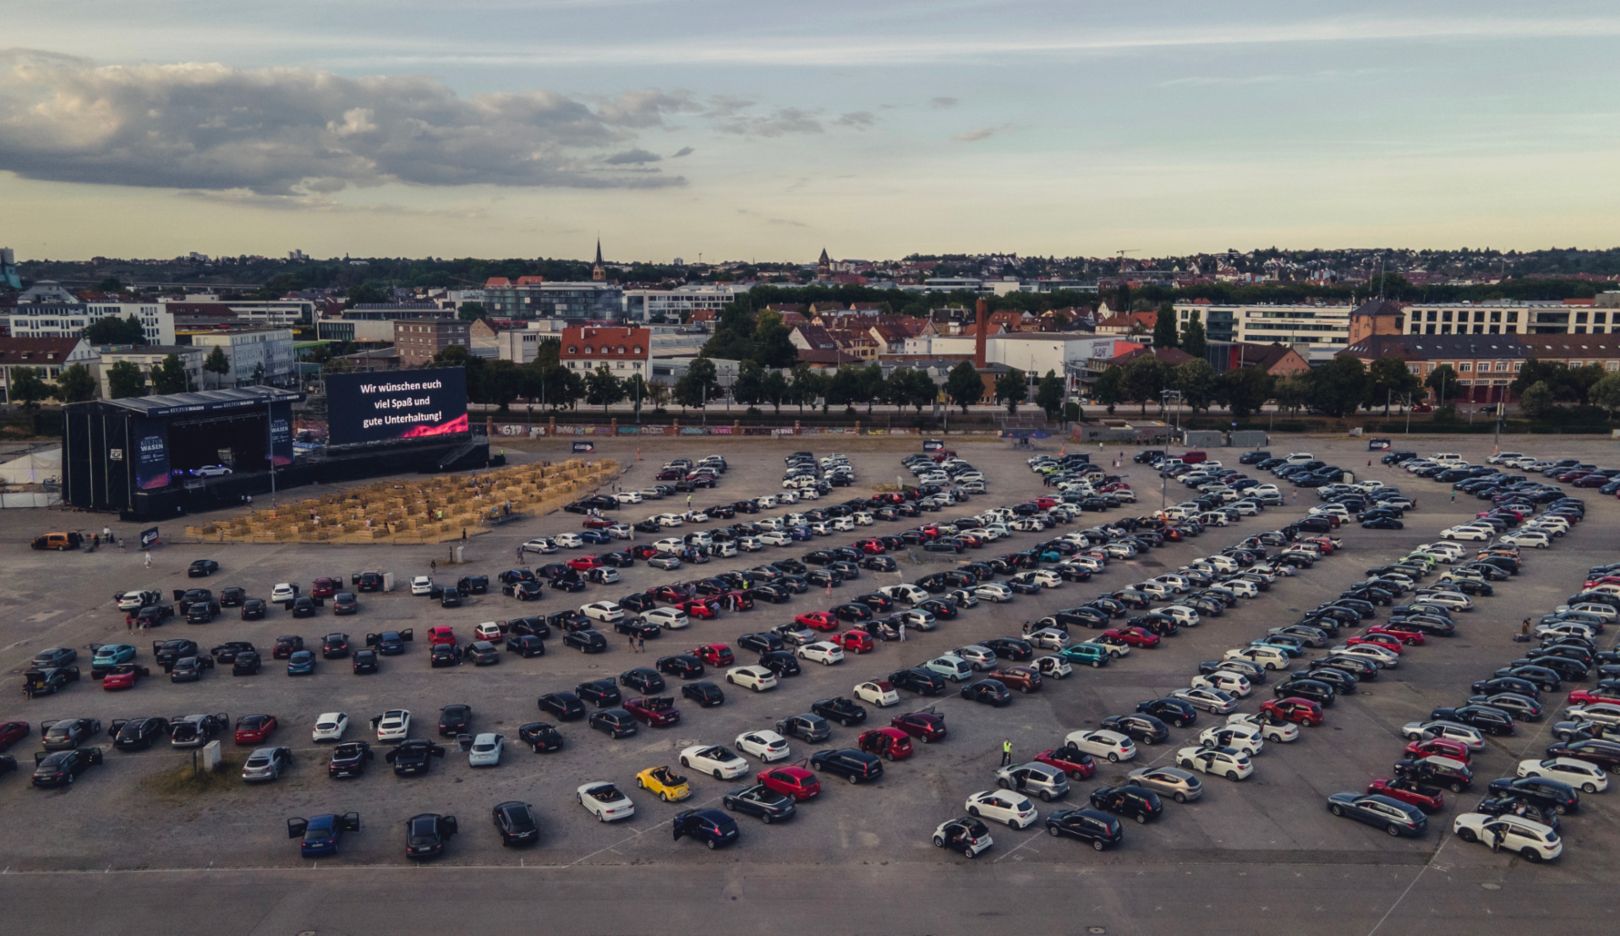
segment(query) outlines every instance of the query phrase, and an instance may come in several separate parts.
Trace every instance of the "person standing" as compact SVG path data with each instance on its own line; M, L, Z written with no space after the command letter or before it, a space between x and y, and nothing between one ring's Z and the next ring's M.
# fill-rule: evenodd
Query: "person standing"
M152 566L152 557L150 551L144 553L144 567L149 570Z
M898 626L898 638L900 642L905 642L907 638L906 633L906 625L904 621L901 621Z
M1532 625L1531 618L1527 616L1523 620L1521 626L1521 636L1526 637L1530 636Z
M1011 765L1013 745L1010 739L1004 739L1002 743L1001 759L1000 766L1005 767Z

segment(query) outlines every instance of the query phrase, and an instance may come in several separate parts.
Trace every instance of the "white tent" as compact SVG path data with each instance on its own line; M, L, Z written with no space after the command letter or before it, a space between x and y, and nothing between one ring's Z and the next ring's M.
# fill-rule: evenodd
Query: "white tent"
M59 483L63 472L62 450L58 447L34 452L0 464L0 482L13 485L42 484L48 480Z

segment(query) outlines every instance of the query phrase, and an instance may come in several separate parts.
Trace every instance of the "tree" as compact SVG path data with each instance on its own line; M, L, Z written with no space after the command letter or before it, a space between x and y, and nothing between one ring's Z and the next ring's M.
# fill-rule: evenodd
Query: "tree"
M898 368L889 375L886 398L892 403L898 406L912 405L920 415L922 407L932 405L938 398L939 390L933 379L924 370L909 368Z
M639 414L645 401L651 396L646 380L637 372L624 381L624 397L632 402L633 411Z
M1180 338L1180 347L1187 353L1195 357L1201 358L1205 357L1207 349L1206 335L1199 311L1194 310L1190 314Z
M1359 359L1348 355L1338 355L1326 364L1313 369L1306 375L1306 403L1312 410L1333 417L1341 417L1354 411L1367 396L1368 375L1365 367Z
M20 367L11 371L9 390L9 402L22 404L25 409L32 410L37 408L40 402L51 397L55 389L52 385L43 379L38 368Z
M1401 359L1390 357L1376 359L1369 369L1365 402L1369 406L1384 405L1384 415L1388 416L1392 402L1417 392L1421 386L1418 379Z
M473 301L461 303L458 309L458 320L465 322L472 322L481 319L485 314L485 308L483 302Z
M95 399L99 388L95 377L84 364L71 364L59 374L57 382L57 397L64 403L84 402Z
M880 365L873 363L856 369L857 381L857 401L865 399L867 406L867 413L871 414L873 403L883 396L886 385L884 375Z
M945 385L945 392L955 405L960 406L964 414L968 411L968 407L980 401L984 393L983 382L973 364L963 360L949 371Z
M821 375L806 365L800 364L793 369L793 378L791 388L792 400L798 405L801 415L806 404L814 405L825 391L827 382Z
M138 320L132 315L123 319L112 316L99 319L85 328L81 335L88 343L95 346L122 345L138 346L146 344L145 333Z
M1534 419L1542 419L1552 414L1557 408L1553 390L1546 381L1538 381L1526 387L1520 397L1520 407L1525 416Z
M204 372L214 374L221 382L226 374L230 373L232 367L230 358L226 355L222 347L216 345L205 359L202 368Z
M850 367L840 367L829 380L825 392L825 401L830 406L844 406L848 412L853 412L855 402L861 400L865 382L861 372L864 368Z
M1049 420L1057 418L1062 408L1065 395L1065 384L1063 378L1057 376L1054 371L1049 370L1045 376L1041 378L1038 384L1035 397L1036 404L1042 408Z
M370 281L349 288L348 293L348 307L364 304L387 303L392 301L391 289L383 284Z
M526 381L524 372L515 362L504 360L487 361L482 369L480 402L496 404L502 412L507 411L512 401L522 394Z
M158 364L152 368L152 383L155 392L159 394L172 394L190 391L189 376L184 366L176 354L169 354Z
M1169 368L1151 354L1142 354L1125 364L1123 378L1126 399L1141 403L1142 415L1146 415L1146 408L1149 403L1159 401L1163 392L1169 384Z
M1299 376L1290 376L1277 379L1273 382L1272 397L1280 408L1295 413L1305 404L1307 396L1307 387L1304 378Z
M738 377L732 389L733 397L741 404L753 406L764 400L764 370L756 361L748 360L741 364Z
M1153 346L1157 348L1166 349L1178 347L1178 340L1176 322L1176 314L1172 305L1166 303L1158 310L1153 332Z
M1227 407L1234 418L1244 418L1258 412L1272 394L1273 382L1271 375L1257 365L1229 370L1220 374L1217 381L1216 398Z
M792 389L786 376L779 370L771 370L766 372L762 381L761 396L763 400L772 404L775 413L779 415L781 405L792 399Z
M1172 382L1175 389L1179 390L1185 403L1195 411L1205 411L1217 397L1218 385L1218 376L1214 369L1206 360L1200 358L1180 365L1173 370Z
M766 368L790 368L797 360L797 349L790 340L791 330L783 322L780 315L773 311L762 311L757 316L754 324L751 359Z
M116 276L107 276L98 282L95 287L98 291L110 293L115 293L122 292L125 287L124 283Z
M674 390L674 399L685 409L691 406L704 407L710 401L719 399L721 395L721 388L718 382L716 367L712 361L703 357L694 360L686 372L676 383Z
M1620 373L1611 373L1606 375L1593 386L1590 397L1592 403L1607 410L1612 414L1620 410ZM59 386L63 383L59 378Z
M602 406L605 413L609 406L622 400L625 395L624 385L604 364L585 378L586 402Z
M127 361L120 361L113 364L108 370L108 386L110 399L137 397L146 395L147 384L146 377L137 364Z
M1117 405L1126 399L1126 389L1124 383L1124 368L1119 364L1106 369L1095 382L1091 392L1097 401L1105 405L1110 415L1114 413Z
M1455 397L1458 380L1457 372L1448 364L1443 364L1429 372L1424 384L1432 391L1436 392L1439 405L1444 405L1448 395ZM1517 388L1514 392L1523 392Z
M1021 370L1014 368L998 376L995 383L995 400L1006 403L1009 414L1016 414L1018 405L1028 397L1028 383L1026 375Z

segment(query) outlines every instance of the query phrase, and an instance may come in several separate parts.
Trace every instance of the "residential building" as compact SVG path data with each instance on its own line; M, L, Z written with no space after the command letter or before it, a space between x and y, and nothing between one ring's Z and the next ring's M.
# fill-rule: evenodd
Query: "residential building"
M251 329L195 334L191 336L191 344L209 354L217 347L222 349L231 366L231 371L223 376L204 371L203 389L263 385L286 387L295 383L296 370L292 329L275 329Z
M468 323L452 318L398 320L394 322L394 344L399 352L401 365L406 368L418 367L431 363L434 357L451 347L462 347L470 350L470 327Z
M74 364L85 364L93 368L97 361L97 353L81 337L0 337L0 402L10 402L14 370L31 368L45 381L55 381L63 369Z
M103 318L114 317L122 319L133 317L140 323L145 338L149 343L174 344L176 339L174 318L159 302L94 301L83 304L75 299L72 303L40 303L20 304L14 308L0 310L0 321L8 334L18 337L45 338L77 337L91 324Z
M187 375L187 391L205 389L204 374L202 366L208 352L205 348L189 345L145 345L141 346L109 346L98 349L100 389L103 399L110 399L109 376L111 369L118 363L127 362L135 365L146 378L147 387L152 388L151 371L171 354L178 358Z
M1349 319L1348 342L1354 344L1374 335L1387 335L1400 334L1404 318L1402 306L1397 303L1381 299L1366 301L1351 312Z
M1154 311L1109 313L1098 324L1096 328L1097 334L1104 335L1128 337L1132 340L1151 343L1158 313Z
M1208 341L1259 344L1307 345L1318 348L1341 349L1349 343L1352 306L1347 304L1220 304L1199 300L1174 304L1178 333L1183 332L1194 313L1198 313Z
M1601 306L1592 299L1542 301L1504 300L1480 302L1412 303L1405 307L1403 333L1410 335L1483 335L1506 334L1544 335L1571 334L1611 334L1620 332L1620 309L1606 304Z
M479 319L469 323L469 346L473 356L489 360L499 359L498 332L486 319Z
M574 320L613 320L622 316L624 307L622 287L604 282L548 282L539 276L522 276L513 281L503 276L487 279L484 288L485 311L493 317L516 319L562 318Z
M55 281L47 280L39 280L17 294L18 305L43 304L76 304L80 301L78 297Z
M559 358L564 367L583 376L605 366L615 376L622 380L638 375L644 380L650 380L651 330L642 327L598 326L567 326L563 331Z
M1574 367L1596 364L1609 372L1620 372L1620 334L1591 335L1424 335L1378 335L1350 345L1344 352L1368 365L1381 358L1395 358L1405 361L1409 370L1422 381L1442 365L1449 365L1457 375L1459 388L1446 394L1447 400L1484 403L1515 399L1509 387L1526 359L1565 364Z
M1217 372L1248 367L1259 367L1271 376L1295 376L1310 371L1310 362L1297 348L1280 344L1261 345L1244 343L1225 344L1209 343L1206 359L1210 359Z
M229 320L236 324L264 327L302 327L315 325L316 302L306 299L256 300L235 299L223 300L211 295L189 295L181 299L160 299L166 310L178 317L190 315Z
M670 322L677 323L698 321L698 313L716 313L749 289L746 285L723 284L719 285L690 284L670 289L628 289L623 292L623 313L626 321L647 323L652 322Z
M362 303L349 308L331 311L318 311L315 325L316 339L322 341L339 341L366 344L392 343L394 339L394 322L404 320L454 319L457 311L428 302L410 303Z

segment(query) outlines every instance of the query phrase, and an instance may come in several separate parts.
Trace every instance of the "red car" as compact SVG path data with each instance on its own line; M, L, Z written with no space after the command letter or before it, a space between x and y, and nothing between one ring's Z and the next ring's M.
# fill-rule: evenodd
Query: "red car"
M433 626L428 629L428 642L430 647L441 645L456 646L458 642L451 626Z
M615 524L613 520L603 517L592 516L585 518L582 522L582 527L586 529L600 529L609 527Z
M1120 628L1112 628L1104 631L1101 636L1116 638L1131 647L1150 648L1156 648L1160 642L1159 636L1140 627L1132 625Z
M716 605L707 599L689 599L675 603L674 607L682 611L692 618L707 620L719 618L719 611Z
M671 603L684 600L688 597L688 593L683 586L666 584L650 589L645 592L656 600Z
M926 744L946 738L947 730L944 717L934 712L918 711L897 716L891 719L891 726L899 729Z
M1469 764L1471 752L1466 744L1446 738L1435 738L1413 740L1404 748L1407 754L1414 758L1421 758L1433 755L1448 757Z
M634 558L644 561L658 554L658 550L653 546L649 544L639 544L630 546L628 550Z
M691 650L691 654L697 657L707 665L716 667L732 665L735 660L733 650L725 643L712 643L699 646Z
M0 752L7 750L15 743L29 736L32 728L28 722L18 721L9 721L0 724Z
M1364 635L1370 637L1374 635L1382 635L1391 637L1407 646L1423 646L1426 642L1425 635L1419 631L1407 631L1387 628L1383 625L1375 625L1365 628Z
M1317 702L1299 697L1291 696L1262 702L1259 713L1282 720L1310 727L1320 726L1324 723L1323 709Z
M714 599L720 606L730 611L737 612L750 610L756 605L752 596L740 590L730 590L718 596Z
M786 796L790 796L796 801L802 802L817 797L820 792L819 779L811 771L799 767L787 766L767 769L758 773L756 779L768 789Z
M1418 783L1409 778L1376 778L1369 783L1366 792L1370 794L1381 794L1417 807L1425 813L1436 813L1444 809L1444 800L1443 791L1439 788Z
M871 635L863 631L848 631L835 636L832 641L847 651L859 654L870 652L874 650L876 645Z
M837 631L839 623L832 613L824 611L804 612L795 617L795 623L808 628L819 631Z
M1346 646L1354 646L1364 644L1369 644L1389 650L1398 656L1403 654L1405 648L1398 639L1387 635L1379 634L1350 636L1346 641Z
M1097 766L1091 756L1071 746L1066 746L1062 748L1048 749L1036 755L1034 760L1061 770L1072 780L1086 780L1094 776Z
M910 736L905 732L895 727L887 727L868 730L862 733L857 740L857 749L894 761L908 759L914 751Z
M126 663L116 666L105 674L102 681L103 690L112 691L126 690L134 688L141 677L149 674L149 668L131 663Z
M882 542L876 539L868 538L859 541L854 545L864 553L870 555L876 555L886 553L886 548Z
M642 697L626 700L622 705L634 718L650 727L670 727L680 722L680 714L671 697Z
M1577 689L1572 691L1568 694L1568 705L1581 705L1599 703L1620 704L1620 698L1611 693L1598 690Z
M263 744L275 730L279 724L273 715L259 714L241 716L236 723L234 734L234 743L240 746L250 746Z
M602 563L598 557L594 555L582 555L569 560L567 563L568 567L576 571L585 572L596 568L601 567Z

